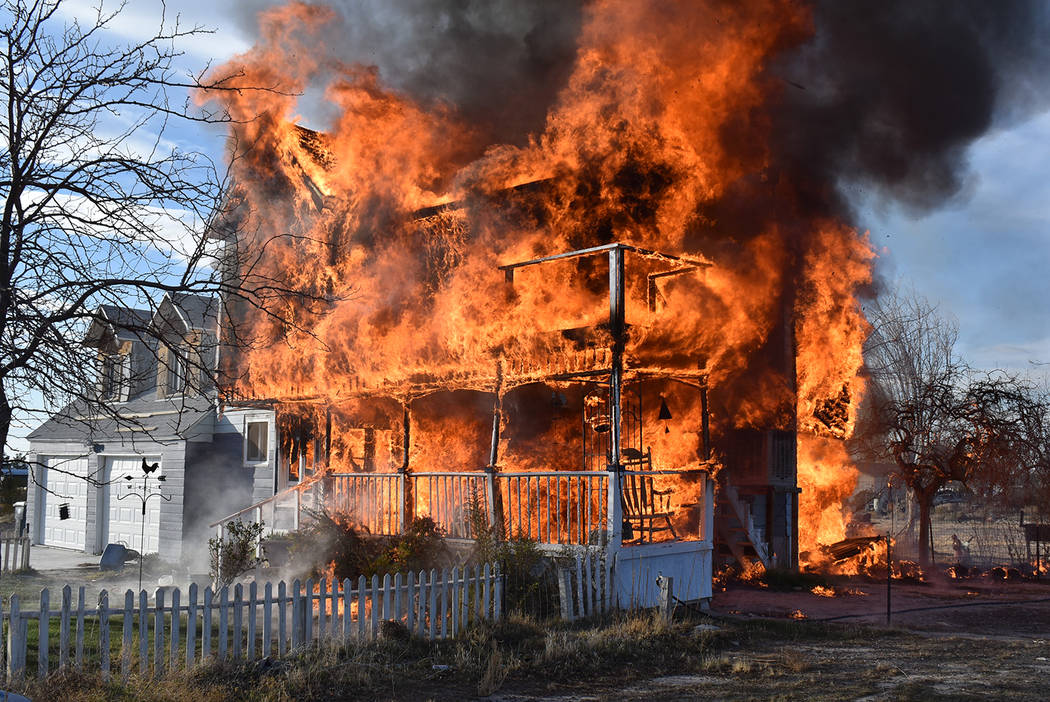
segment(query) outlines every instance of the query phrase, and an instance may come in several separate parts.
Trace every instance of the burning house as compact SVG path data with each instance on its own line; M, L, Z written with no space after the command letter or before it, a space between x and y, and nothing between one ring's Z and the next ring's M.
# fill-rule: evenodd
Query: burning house
M727 31L716 12L684 10L680 28L646 4L596 5L585 12L560 86L538 131L512 145L489 141L505 127L390 89L374 70L316 59L334 12L297 4L263 13L260 43L235 63L240 80L289 85L295 93L322 79L333 118L322 134L295 125L296 99L289 94L247 90L214 95L234 117L236 195L216 233L225 243L229 274L245 285L295 290L265 310L233 310L224 358L229 376L226 409L270 411L274 435L273 473L254 492L271 494L227 518L257 518L278 529L294 527L305 503L343 510L371 533L394 533L415 517L430 516L453 538L470 538L480 522L510 538L529 537L550 548L601 546L626 589L671 573L692 598L707 597L714 559L792 567L821 558L819 546L846 536L841 504L856 477L841 441L853 426L865 325L855 294L869 279L870 246L856 231L813 203L812 185L779 163L767 110L784 85L764 71L781 44L805 33L806 16L776 2L757 4L758 16Z

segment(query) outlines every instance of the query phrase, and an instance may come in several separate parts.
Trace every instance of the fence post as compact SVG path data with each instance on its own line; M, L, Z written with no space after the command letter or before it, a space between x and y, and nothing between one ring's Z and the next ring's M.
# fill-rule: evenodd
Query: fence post
M129 678L131 670L132 637L134 612L134 594L132 590L128 589L125 594L125 601L123 618L122 645L122 661L121 670L124 683L126 684Z
M298 581L293 582L292 623L292 649L302 646L306 643L306 625L305 621L308 615L307 606L307 600L303 595Z
M669 576L660 576L658 580L660 591L660 598L659 603L660 613L664 620L668 622L672 621L673 609L673 577Z
M440 622L440 638L445 639L448 633L448 622L449 588L449 573L447 567L441 570L441 579L438 585L440 592L439 616Z
M47 676L49 665L48 655L49 643L49 589L43 588L40 594L40 601L38 635L38 675L42 678Z
M193 666L195 658L196 636L196 625L197 607L198 589L196 583L191 583L188 590L187 601L188 608L187 617L186 643L185 662L188 670Z
M261 656L265 658L271 656L272 646L272 606L273 602L272 583L267 582L264 587L263 638L261 649Z
M418 634L421 638L425 638L427 630L426 626L427 622L428 600L428 584L426 571L421 570L418 579L418 586L419 590L418 601L417 624Z
M383 610L381 614L381 619L384 621L391 619L392 608L391 594L391 579L389 573L385 573L382 580L383 600Z
M577 615L580 617L586 617L591 613L586 610L586 601L583 588L584 583L582 559L579 555L575 560L575 579L576 583Z
M10 599L9 625L7 635L7 678L9 682L15 682L21 679L23 671L19 665L20 652L25 652L25 639L21 633L22 625L19 597L13 594Z
M176 670L179 657L180 631L181 626L180 607L181 603L180 588L175 588L172 592L170 622L169 652L170 662L169 666L171 670Z
M202 662L206 661L211 655L211 640L212 618L213 601L214 595L211 587L207 586L204 591L203 601L202 624L202 636L201 659Z
M458 632L460 624L459 620L460 616L461 603L460 598L460 581L457 574L458 568L453 566L450 579L451 585L451 596L450 607L451 611L450 624L450 632L452 637L455 637Z
M287 594L285 582L283 580L278 583L278 591L277 595L278 603L278 625L277 652L279 656L283 656L285 652L287 643L287 616L286 612L287 608Z
M217 647L217 655L220 660L224 660L226 658L229 633L229 623L228 616L229 596L228 587L224 586L219 593L220 602L219 605L219 627Z
M318 586L318 630L317 635L318 641L322 641L326 637L327 631L327 622L328 586L328 577L321 577Z
M84 628L85 606L86 595L85 586L79 586L78 591L77 622L77 629L75 645L75 666L78 671L83 669Z
M165 668L164 641L164 608L165 594L163 588L158 588L155 592L154 623L154 677L159 678L164 674Z
M72 592L70 584L66 584L62 589L62 604L60 630L60 648L59 655L60 661L59 665L61 670L66 670L69 664L69 646Z
M494 622L501 619L503 611L503 575L497 566L494 573L494 592L493 615Z
M148 597L145 590L140 590L139 595L139 651L140 659L139 664L140 674L145 676L148 670Z
M483 582L481 586L483 593L483 604L482 617L485 619L490 619L491 591L491 577L492 571L490 563L485 563L483 571Z
M312 578L308 578L305 583L303 592L304 598L303 612L304 616L301 619L304 635L301 643L305 645L313 641L313 589L314 583Z
M413 571L409 571L406 586L406 599L405 597L406 610L405 614L406 620L406 628L410 635L414 628L415 621L414 610L416 590L416 573Z
M364 642L366 635L366 622L368 618L367 599L366 589L367 585L365 575L360 575L358 582L358 642Z
M565 621L571 622L574 618L574 610L572 598L571 575L571 571L567 568L560 568L558 571L558 584L561 614L561 618Z
M239 583L234 586L233 620L232 655L234 659L241 659L243 651L242 647L243 629L243 586Z
M377 637L378 631L378 622L382 601L380 595L380 582L377 574L373 574L371 585L371 599L372 601L370 627L370 633L369 638L373 640Z
M349 641L351 635L352 613L352 590L350 578L345 578L343 582L343 637L344 641Z
M101 679L108 682L110 676L110 640L108 598L108 594L106 590L102 590L99 595L98 607L99 627L99 644Z

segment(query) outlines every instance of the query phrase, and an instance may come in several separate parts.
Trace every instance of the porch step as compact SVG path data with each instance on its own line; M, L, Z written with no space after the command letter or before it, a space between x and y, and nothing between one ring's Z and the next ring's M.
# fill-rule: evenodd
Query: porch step
M754 527L748 506L739 496L735 488L725 482L719 489L716 500L716 547L721 555L729 555L741 565L746 568L757 562L767 569L771 560L760 532Z

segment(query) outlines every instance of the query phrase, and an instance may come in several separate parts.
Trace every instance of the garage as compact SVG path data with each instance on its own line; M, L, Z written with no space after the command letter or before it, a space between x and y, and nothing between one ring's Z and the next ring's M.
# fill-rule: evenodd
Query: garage
M145 530L145 547L142 546L143 528L142 501L140 497L143 489L142 456L127 457L106 457L108 482L107 490L108 514L105 543L119 543L142 553L155 553L159 551L161 497L152 497L147 500ZM147 487L151 493L156 493L160 483L155 479L162 474L159 469L148 476ZM160 457L146 457L147 464L160 463Z
M89 461L87 457L50 456L42 459L45 474L39 493L38 513L42 528L41 541L44 545L79 550L85 549L88 484L87 480Z

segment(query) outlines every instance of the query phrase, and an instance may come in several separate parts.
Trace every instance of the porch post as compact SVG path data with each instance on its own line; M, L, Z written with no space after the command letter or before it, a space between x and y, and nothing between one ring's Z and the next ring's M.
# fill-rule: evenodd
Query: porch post
M620 476L622 468L621 403L623 372L623 356L625 345L625 321L624 248L617 246L609 251L610 331L612 335L612 365L610 375L610 460L608 472L608 531L611 551L621 546L623 525Z
M703 501L704 508L703 519L703 528L702 541L703 541L713 546L714 522L714 490L715 484L710 472L705 477Z
M704 376L701 380L700 394L701 408L701 427L703 448L702 449L702 457L704 461L710 460L711 456L709 418L708 391L707 376L705 372ZM703 370L706 366L702 364L700 369Z
M403 452L401 465L398 470L399 476L399 489L400 513L398 522L399 534L404 533L406 523L410 522L414 517L414 503L413 486L409 476L410 436L411 425L410 418L410 399L406 399L402 404L403 408L402 427L403 432L402 441Z
M492 527L496 528L497 535L501 534L503 521L502 501L498 489L497 472L498 454L502 414L502 388L503 374L502 361L498 359L496 367L496 383L489 460L485 470L486 474L486 506Z

